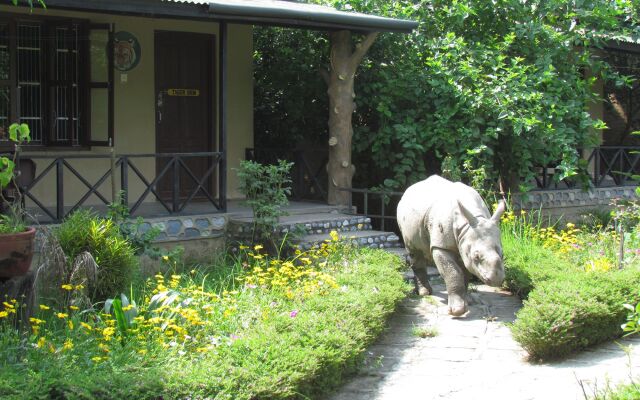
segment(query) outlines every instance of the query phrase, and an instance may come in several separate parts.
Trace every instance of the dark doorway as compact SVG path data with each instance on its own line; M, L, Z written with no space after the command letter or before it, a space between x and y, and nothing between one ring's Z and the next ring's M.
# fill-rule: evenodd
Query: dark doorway
M214 85L215 69L214 54L215 36L210 34L188 33L168 31L155 31L156 154L209 152L214 150L215 124ZM203 189L212 195L213 178L208 178L203 182L199 182L206 174L213 162L210 156L184 156L179 159L175 157L158 157L156 163L157 176L163 175L158 179L157 190L163 200L182 199L193 196L195 189L201 186L194 198L204 198Z

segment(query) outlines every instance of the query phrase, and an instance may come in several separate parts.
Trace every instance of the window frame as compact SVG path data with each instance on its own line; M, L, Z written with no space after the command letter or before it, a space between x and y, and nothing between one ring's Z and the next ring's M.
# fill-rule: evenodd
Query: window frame
M38 24L41 28L41 70L40 85L42 89L40 103L41 101L42 138L40 143L23 145L27 151L38 150L44 151L59 150L86 150L94 146L112 146L114 125L114 99L113 43L114 25L109 23L92 23L87 19L59 17L46 17L9 13L0 13L0 24L7 24L9 39L8 43L10 62L9 80L1 80L0 85L9 87L10 101L8 124L20 120L20 88L18 80L18 26L22 23ZM78 128L77 143L73 138L74 127L68 127L68 135L72 138L67 141L56 140L55 131L55 114L54 99L56 83L55 74L56 28L64 26L71 27L75 25L78 27L77 54L77 72L78 76L77 109ZM102 29L108 31L107 55L108 81L98 83L100 88L107 89L108 96L107 125L107 140L93 140L91 133L91 91L96 83L91 81L91 71L90 34L92 29ZM13 150L13 144L7 140L1 140L0 151Z

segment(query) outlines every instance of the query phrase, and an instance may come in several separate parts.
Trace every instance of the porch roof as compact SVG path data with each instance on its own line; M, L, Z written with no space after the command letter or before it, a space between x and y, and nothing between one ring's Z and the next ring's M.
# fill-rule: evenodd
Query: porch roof
M274 0L46 0L47 7L75 10L160 17L205 19L217 21L226 21L232 23L283 26L310 29L328 30L343 29L362 32L376 31L387 32L410 32L418 26L418 22L343 11L339 11L329 7L292 1Z

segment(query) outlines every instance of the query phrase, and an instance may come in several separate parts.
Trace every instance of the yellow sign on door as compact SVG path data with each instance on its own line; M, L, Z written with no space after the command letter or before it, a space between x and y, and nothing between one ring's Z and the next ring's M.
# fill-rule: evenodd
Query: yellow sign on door
M189 97L196 97L200 95L200 91L197 89L168 89L166 93L170 96Z

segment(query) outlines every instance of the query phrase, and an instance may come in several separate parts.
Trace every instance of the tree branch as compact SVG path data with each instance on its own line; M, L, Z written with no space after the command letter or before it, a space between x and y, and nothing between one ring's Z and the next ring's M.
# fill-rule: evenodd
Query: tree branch
M360 63L362 59L372 45L379 34L379 32L370 32L361 42L357 44L355 50L350 58L350 63L354 70L355 70Z

